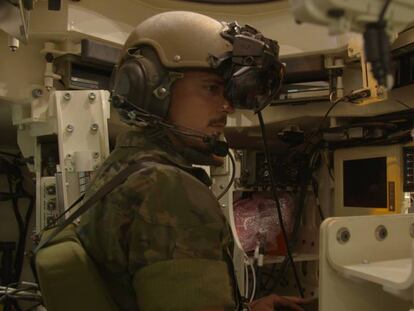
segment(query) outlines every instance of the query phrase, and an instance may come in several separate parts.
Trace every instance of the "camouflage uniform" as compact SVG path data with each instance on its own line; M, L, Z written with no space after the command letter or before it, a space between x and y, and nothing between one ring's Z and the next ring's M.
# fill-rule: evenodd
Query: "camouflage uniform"
M115 301L121 310L138 310L142 311L163 310L198 310L208 307L224 307L228 310L234 310L234 290L232 284L232 271L226 256L231 242L231 234L216 199L208 187L211 182L203 169L191 167L192 163L199 162L198 156L202 158L202 154L192 151L179 150L171 144L164 130L151 128L131 131L119 137L115 149L101 167L89 188L87 196L93 193L126 166L135 163L142 163L144 168L133 174L121 185L107 195L82 217L78 230L78 234L86 250L96 263Z

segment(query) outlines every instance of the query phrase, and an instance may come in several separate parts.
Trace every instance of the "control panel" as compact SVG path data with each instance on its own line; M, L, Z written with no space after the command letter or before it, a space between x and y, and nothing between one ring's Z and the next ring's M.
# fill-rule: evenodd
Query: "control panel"
M404 147L403 150L403 175L404 173L403 180L403 191L406 192L414 192L414 147Z
M53 223L56 217L60 214L57 202L57 197L56 178L53 176L49 177L42 177L40 181L40 208L38 211L37 230L40 230L47 226Z

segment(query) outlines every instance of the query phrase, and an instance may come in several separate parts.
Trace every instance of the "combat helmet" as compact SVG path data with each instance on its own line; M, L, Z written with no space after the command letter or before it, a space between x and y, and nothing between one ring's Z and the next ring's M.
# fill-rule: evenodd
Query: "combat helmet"
M226 24L204 15L192 12L180 11L173 11L158 14L146 20L137 26L129 36L124 45L114 76L113 94L125 99L130 104L162 119L166 118L169 109L171 86L178 79L183 78L183 71L191 69L213 70L219 66L219 60L228 57L232 50L232 43L221 35L226 28ZM113 100L114 105L119 108L124 115L130 111L130 105L124 105Z

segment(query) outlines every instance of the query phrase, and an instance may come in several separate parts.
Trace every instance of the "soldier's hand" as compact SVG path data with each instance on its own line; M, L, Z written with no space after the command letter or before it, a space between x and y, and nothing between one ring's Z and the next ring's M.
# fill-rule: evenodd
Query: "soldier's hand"
M300 305L308 304L310 300L297 297L286 297L278 296L273 294L259 299L254 301L250 305L250 309L253 311L276 311L280 310L305 311Z

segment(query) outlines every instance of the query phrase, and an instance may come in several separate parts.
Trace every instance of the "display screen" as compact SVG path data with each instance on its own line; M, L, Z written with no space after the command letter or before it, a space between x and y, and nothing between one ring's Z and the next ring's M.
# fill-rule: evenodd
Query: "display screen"
M387 208L387 164L386 157L375 157L377 158L372 158L353 160L348 160L343 162L343 174L344 178L343 183L344 187L343 191L344 197L344 207L350 207L373 208Z

